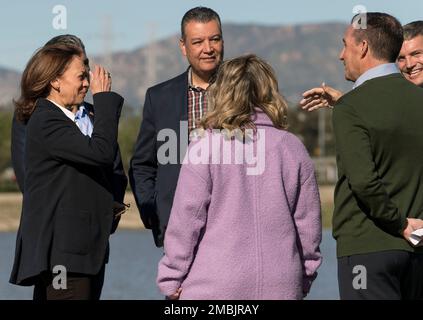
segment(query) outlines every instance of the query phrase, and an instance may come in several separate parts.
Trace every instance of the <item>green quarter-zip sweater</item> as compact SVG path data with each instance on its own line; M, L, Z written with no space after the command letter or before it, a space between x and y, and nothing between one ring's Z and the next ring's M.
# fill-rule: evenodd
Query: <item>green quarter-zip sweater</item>
M389 250L417 251L401 235L406 225L406 217L423 218L423 90L403 78L403 77L398 73L371 79L343 96L335 106L333 114L333 124L335 136L338 171L338 180L335 190L335 207L333 217L333 235L337 242L337 257Z

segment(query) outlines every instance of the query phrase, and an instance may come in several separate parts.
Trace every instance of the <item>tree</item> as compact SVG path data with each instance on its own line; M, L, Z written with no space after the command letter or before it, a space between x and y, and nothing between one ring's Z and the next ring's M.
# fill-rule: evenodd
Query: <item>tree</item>
M119 133L118 140L122 159L126 174L128 173L130 158L131 160L134 150L135 143L140 129L141 117L131 114L123 114L120 120L119 127Z

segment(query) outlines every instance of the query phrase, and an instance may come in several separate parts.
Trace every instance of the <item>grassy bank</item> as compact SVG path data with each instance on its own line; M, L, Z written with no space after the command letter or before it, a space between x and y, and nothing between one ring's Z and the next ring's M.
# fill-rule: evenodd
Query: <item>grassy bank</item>
M19 223L21 209L22 195L17 192L13 193L0 193L0 231L13 231L17 230ZM127 192L125 198L125 202L131 204L131 208L123 215L118 228L127 229L141 229L143 227L135 202L132 192ZM333 186L324 186L320 188L320 193L322 205L323 228L330 228L333 208Z

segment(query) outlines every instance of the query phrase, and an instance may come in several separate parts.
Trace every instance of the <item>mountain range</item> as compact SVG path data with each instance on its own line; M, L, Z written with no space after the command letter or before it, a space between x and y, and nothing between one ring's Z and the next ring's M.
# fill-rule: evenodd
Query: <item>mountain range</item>
M297 103L302 92L307 89L319 85L323 82L341 90L346 90L352 86L344 80L342 63L338 59L339 53L342 47L342 36L346 25L341 23L325 23L321 24L307 24L287 26L266 26L251 24L224 24L222 28L225 46L225 59L248 53L254 53L266 60L272 65L277 75L281 92L290 102ZM115 52L110 55L90 57L91 62L104 64L113 76L113 89L123 95L127 104L139 112L144 102L145 93L148 87L176 76L185 70L188 65L185 59L181 54L178 46L179 36L176 34L130 51ZM7 104L18 94L20 73L0 67L0 104Z

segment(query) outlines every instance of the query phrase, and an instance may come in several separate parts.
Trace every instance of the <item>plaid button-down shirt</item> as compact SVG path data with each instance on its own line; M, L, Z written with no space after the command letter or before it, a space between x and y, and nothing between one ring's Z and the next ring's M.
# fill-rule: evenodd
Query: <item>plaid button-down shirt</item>
M195 87L192 83L192 70L190 69L188 73L188 132L190 132L197 127L197 123L204 115L207 111L208 104L207 101L207 93L205 89L199 87Z

